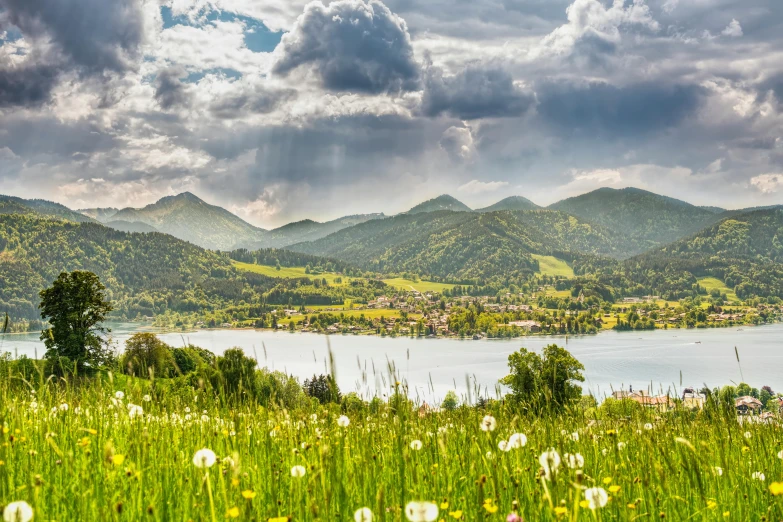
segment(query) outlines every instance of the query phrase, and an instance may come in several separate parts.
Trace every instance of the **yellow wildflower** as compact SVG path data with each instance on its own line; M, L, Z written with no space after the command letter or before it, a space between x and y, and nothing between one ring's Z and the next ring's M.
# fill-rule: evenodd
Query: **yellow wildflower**
M580 500L579 506L584 509L586 509L590 507L590 502L587 500L582 500L581 502Z
M610 487L609 486L609 491L614 494L618 493L620 491L621 487L618 485L614 485Z
M773 482L769 487L769 489L772 495L776 496L783 495L783 482Z
M125 456L120 454L116 454L111 457L111 459L112 463L116 466L120 466L124 463L125 459Z
M445 510L448 509L449 505L447 501L446 503L445 501L440 504L440 508L441 510Z
M287 517L273 517L268 519L268 522L288 522L289 518Z
M556 515L560 516L564 515L568 513L568 509L567 508L562 506L557 506L559 507L555 507L554 511Z
M85 431L92 435L97 435L97 430L89 428L84 430Z
M611 477L607 477L603 479L603 483L606 485L607 485L611 483L613 479Z
M629 509L636 509L636 505L633 503L628 503L626 507Z
M243 497L244 498L248 500L251 500L255 498L257 494L254 491L250 490L245 490L241 493Z
M455 519L459 519L462 518L463 514L463 511L461 510L454 510L456 511L449 512L449 516L450 516Z
M238 478L234 477L231 481L232 486L236 487L238 486L240 482Z
M90 439L87 437L83 437L78 443L77 441L77 445L81 447L85 447L89 445L90 443Z
M227 518L238 518L240 514L240 511L238 507L234 506L227 511Z

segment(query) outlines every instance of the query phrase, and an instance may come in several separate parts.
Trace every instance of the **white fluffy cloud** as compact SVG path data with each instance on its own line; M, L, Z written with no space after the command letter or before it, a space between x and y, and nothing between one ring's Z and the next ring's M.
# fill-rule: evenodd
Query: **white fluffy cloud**
M458 191L469 194L478 194L495 192L509 186L509 183L505 181L495 181L483 182L475 179L458 187Z
M770 194L777 193L780 187L783 186L783 173L767 173L769 174L764 174L753 177L750 181L751 186L752 186L759 191L765 194Z

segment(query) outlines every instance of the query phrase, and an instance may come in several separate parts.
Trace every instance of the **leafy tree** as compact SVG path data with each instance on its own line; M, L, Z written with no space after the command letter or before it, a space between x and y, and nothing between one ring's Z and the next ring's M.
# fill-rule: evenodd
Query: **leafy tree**
M560 409L581 397L581 388L573 381L584 382L582 372L585 367L565 349L554 344L545 347L540 355L522 348L509 356L509 366L511 373L500 381L511 389L511 400L537 410L548 408Z
M46 357L50 359L66 358L74 364L76 370L92 369L111 360L111 353L103 336L110 331L101 324L113 309L111 302L107 298L104 286L95 274L87 271L76 271L69 273L62 272L50 287L40 292L41 302L39 306L42 317L52 325L41 333L41 338L47 348Z
M123 369L130 375L141 376L164 376L169 373L174 363L174 357L171 348L151 333L136 333L126 341L126 348L122 360Z
M308 396L316 398L321 404L334 403L338 403L342 400L339 388L331 375L322 375L318 376L314 375L312 379L306 380L303 385L303 389Z
M237 397L244 393L249 393L254 396L256 391L255 372L257 364L256 360L246 356L241 348L232 348L225 351L223 356L217 359L216 365L222 377L223 387L228 394Z
M207 350L193 345L190 345L182 348L173 348L172 353L174 361L174 366L171 373L172 377L178 374L185 375L195 371L201 365L213 366L215 362L215 355Z
M454 411L458 406L459 400L456 394L453 390L449 390L444 399L442 403L442 408L447 411Z

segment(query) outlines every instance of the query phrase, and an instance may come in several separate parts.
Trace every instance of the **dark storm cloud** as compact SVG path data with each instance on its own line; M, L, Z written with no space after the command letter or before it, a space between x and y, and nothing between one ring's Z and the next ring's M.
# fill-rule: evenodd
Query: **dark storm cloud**
M181 80L189 75L183 67L170 67L159 72L154 82L155 90L154 96L162 110L168 110L172 108L179 107L187 108L190 104L191 96L185 84Z
M0 108L16 106L37 106L47 103L50 99L52 89L56 83L58 73L54 67L43 65L38 66L28 66L4 68L0 68Z
M278 49L280 53L273 69L275 73L285 76L300 67L307 66L312 67L324 88L333 91L346 91L376 94L416 90L419 84L420 68L415 59L406 23L379 1L341 0L328 6L315 2L308 5L292 31L284 36Z
M446 76L440 68L432 66L428 67L424 74L424 92L422 102L422 112L429 117L445 114L465 120L493 117L513 117L522 115L535 101L534 95L516 86L510 74L498 66L479 64L471 64L454 76Z
M538 113L544 121L559 128L565 134L579 134L589 137L598 134L612 136L631 136L651 133L674 127L694 114L707 96L705 89L697 85L668 85L661 83L645 83L619 87L603 82L584 82L554 81L537 84L536 89L539 102Z
M216 117L222 119L233 119L242 117L252 114L267 114L273 111L283 103L292 100L298 95L294 89L268 89L261 85L255 86L240 86L237 91L223 96L215 100L209 107L210 112Z
M50 39L61 53L65 55L77 66L91 73L110 71L120 72L134 67L144 33L144 22L142 2L138 0L0 0L0 6L6 10L9 21L21 30L25 37L36 39Z

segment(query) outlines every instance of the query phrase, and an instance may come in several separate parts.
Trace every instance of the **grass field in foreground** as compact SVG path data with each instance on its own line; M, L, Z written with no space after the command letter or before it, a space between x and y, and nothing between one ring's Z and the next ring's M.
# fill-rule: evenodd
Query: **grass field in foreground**
M539 274L550 276L572 278L575 276L573 269L564 261L552 256L534 255L531 257L539 262Z
M36 396L26 386L4 376L0 383L0 507L20 500L31 504L36 520L123 521L352 521L360 508L380 522L433 520L505 522L514 511L525 520L550 522L642 520L741 521L780 520L783 515L783 485L783 466L777 455L783 444L783 432L775 424L738 424L733 408L706 414L619 411L613 416L578 411L536 417L495 404L491 409L463 408L420 416L415 408L391 409L384 402L374 410L360 403L343 411L339 405L314 406L308 402L285 410L246 403L232 407L226 397L213 391L169 387L164 379L155 382L121 379L83 382L78 385L34 385Z
M307 274L304 267L283 267L279 270L272 266L252 264L232 261L233 266L239 270L265 275L270 277L287 278L308 278L313 279L317 278L321 279L325 278L330 285L340 286L348 284L350 278L333 273L311 274ZM336 283L335 278L342 278L342 283Z
M721 280L713 277L704 277L698 279L699 285L705 288L709 293L713 290L718 290L722 294L726 294L729 301L739 301L734 291L726 286Z
M411 290L415 290L423 293L426 292L442 292L447 289L451 289L457 285L424 281L419 281L415 282L411 280L400 278L393 279L388 279L382 280L388 285L410 291Z

